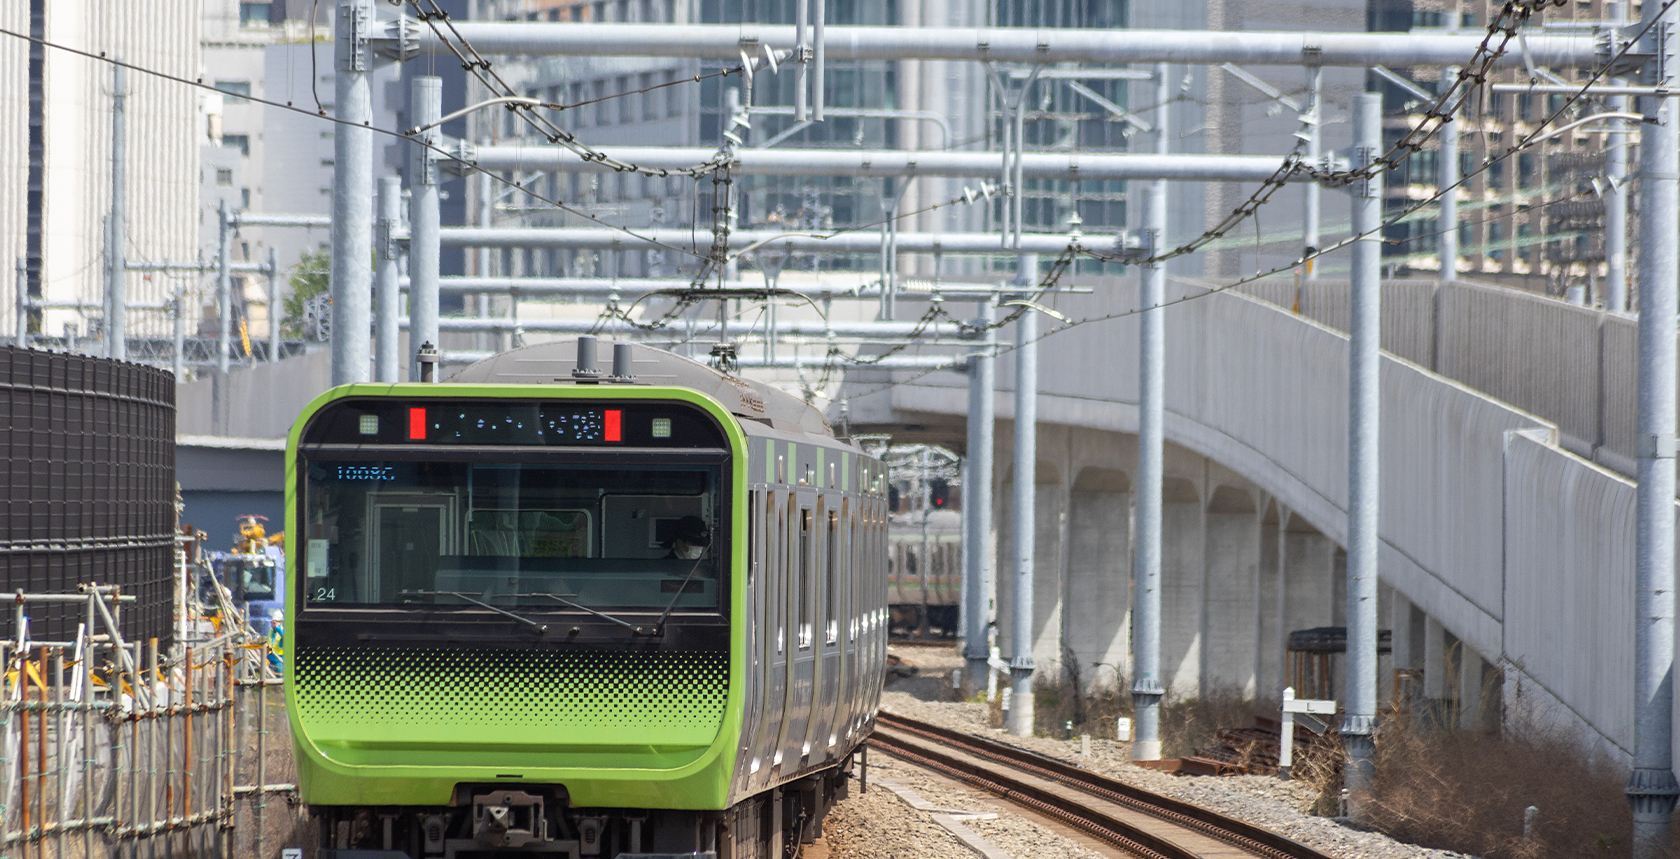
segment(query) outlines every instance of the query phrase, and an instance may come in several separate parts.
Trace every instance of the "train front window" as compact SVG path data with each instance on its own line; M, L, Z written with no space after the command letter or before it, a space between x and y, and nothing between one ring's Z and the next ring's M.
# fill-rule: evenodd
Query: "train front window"
M720 465L627 466L592 463L532 463L431 460L312 460L305 463L303 574L306 606L446 606L516 610L522 615L546 611L717 612L722 604Z

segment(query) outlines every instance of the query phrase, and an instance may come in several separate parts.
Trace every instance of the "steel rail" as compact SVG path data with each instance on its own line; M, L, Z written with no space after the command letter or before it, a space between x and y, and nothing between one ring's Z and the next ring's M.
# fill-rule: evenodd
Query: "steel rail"
M988 785L1014 782L1005 772L991 771L981 774L932 748L920 747L890 732L905 734L996 762L1199 834L1219 840L1267 859L1329 859L1324 853L1261 827L1182 801L1162 796L1025 749L884 712L878 714L876 731L869 741L893 755L907 757L964 781L997 792L1013 802L1020 791L1014 785L999 789ZM1053 810L1054 815L1109 841L1112 836ZM1172 851L1163 855L1181 855L1182 849L1170 844ZM1104 815L1088 812L1072 812L1076 817L1089 814ZM1136 827L1116 821L1131 831ZM1158 842L1158 836L1142 833ZM1060 796L1058 803L1072 801ZM1046 811L1038 803L1027 803Z

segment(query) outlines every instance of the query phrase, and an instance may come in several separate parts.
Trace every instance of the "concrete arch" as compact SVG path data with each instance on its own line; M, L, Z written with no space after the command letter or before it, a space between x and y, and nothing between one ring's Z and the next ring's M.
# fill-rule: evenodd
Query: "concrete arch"
M1078 471L1071 489L1072 492L1129 492L1131 488L1131 481L1129 476L1124 470L1094 466L1085 466Z
M1132 564L1129 522L1132 482L1122 469L1085 466L1078 471L1069 494L1067 522L1067 567L1065 620L1063 631L1064 671L1087 687L1113 685L1123 689L1129 680L1130 629L1132 600Z
M1215 487L1209 498L1208 509L1209 514L1240 514L1253 515L1257 510L1254 494L1251 490L1225 485Z

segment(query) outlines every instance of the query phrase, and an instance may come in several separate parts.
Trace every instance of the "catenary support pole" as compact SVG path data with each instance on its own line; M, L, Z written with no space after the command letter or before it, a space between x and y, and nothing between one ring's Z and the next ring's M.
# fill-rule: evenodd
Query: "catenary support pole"
M374 23L373 0L338 0L335 33L335 98L334 169L331 212L331 383L337 385L367 381L370 373L370 346L372 227L373 220L371 58L367 45Z
M1628 122L1620 120L1612 120L1607 138L1606 169L1607 186L1604 190L1605 221L1604 232L1606 274L1602 295L1605 310L1615 313L1625 313L1632 309L1628 300L1627 239L1629 201L1628 184ZM1630 1L1605 3L1606 18L1619 24L1625 24ZM1629 99L1624 96L1613 96L1607 102L1608 111L1625 112L1629 111ZM1612 78L1611 85L1622 85L1628 82L1623 78Z
M379 179L377 196L378 218L376 224L377 282L375 290L374 338L375 358L374 379L381 383L401 382L405 370L399 345L400 329L399 322L400 304L398 235L401 218L401 181L399 176L384 176Z
M111 202L107 251L108 283L106 333L108 357L117 360L126 360L126 256L124 247L126 232L126 107L125 70L121 65L113 67L111 179Z
M1626 313L1632 309L1628 297L1627 247L1629 201L1628 144L1627 121L1612 120L1607 142L1607 182L1604 190L1606 275L1602 293L1605 309L1617 313ZM1624 96L1611 97L1608 110L1622 112L1628 111L1628 99Z
M1638 288L1638 352L1636 541L1634 706L1634 767L1626 789L1633 813L1633 856L1638 859L1665 854L1670 838L1670 820L1680 789L1673 772L1671 751L1675 630L1675 488L1677 351L1676 346L1677 283L1680 267L1675 238L1680 231L1680 143L1675 106L1671 99L1646 97L1639 100L1639 112L1658 121L1641 125ZM1641 50L1653 58L1645 63L1642 83L1672 90L1679 84L1680 61L1672 34L1680 20L1680 7L1646 2Z
M171 302L173 321L173 348L172 371L177 382L184 381L185 365L185 330L186 294L184 289L178 288Z
M1032 736L1034 723L1033 678L1034 671L1033 648L1034 611L1033 606L1035 539L1037 349L1036 313L1028 308L1016 320L1016 355L1013 498L1013 547L1012 654L1010 663L1013 697L1010 713L1010 732L1017 736ZM1019 254L1016 282L1027 298L1037 278L1038 257L1034 254Z
M1302 130L1306 136L1304 147L1307 161L1316 165L1321 156L1323 114L1323 66L1312 65L1307 68L1308 109L1303 112L1302 122L1306 127ZM1304 185L1303 246L1313 248L1320 247L1321 198L1322 190L1316 181ZM1308 281L1317 279L1317 267L1314 260L1308 260L1304 263L1302 277Z
M29 306L27 264L25 258L21 255L16 259L15 274L15 333L14 344L19 348L29 348Z
M1353 243L1349 365L1347 566L1346 574L1347 626L1345 713L1340 731L1348 757L1345 782L1350 794L1350 813L1358 818L1373 776L1377 654L1380 349L1381 315L1381 234L1374 233ZM1382 155L1381 95L1365 92L1353 98L1354 167L1364 167ZM1352 228L1355 235L1378 229L1382 215L1382 180L1380 175L1351 186Z
M1439 146L1437 161L1437 187L1443 192L1439 202L1440 212L1437 225L1440 266L1438 277L1442 282L1456 277L1459 246L1458 190L1444 190L1451 188L1460 180L1458 135L1459 131L1455 116L1449 116L1437 135ZM1457 67L1448 67L1442 71L1442 86L1448 86L1457 79L1459 72Z
M1162 484L1164 447L1164 323L1165 263L1159 262L1144 266L1140 278L1139 405L1139 459L1135 517L1132 694L1136 724L1131 756L1135 760L1159 760L1161 753L1159 714L1164 691L1160 678ZM1144 214L1143 235L1151 254L1164 247L1167 219L1167 183L1160 180L1150 183ZM1155 147L1164 154L1170 146L1168 66L1160 64L1155 68Z
M411 157L410 238L409 254L410 286L409 381L419 381L421 370L417 355L420 346L429 343L442 354L438 330L440 257L439 233L441 222L437 161L434 151L421 144L437 144L440 139L440 129L434 128L423 133L421 142L410 144ZM436 122L442 114L442 78L433 76L419 76L413 80L411 94L411 112L417 125L428 125Z
M216 284L218 330L216 338L217 346L217 367L219 372L226 373L229 367L230 354L229 331L231 324L231 236L230 213L226 199L220 202L218 213L219 221Z
M989 669L989 619L993 589L992 573L991 536L995 406L995 359L993 355L995 308L992 300L978 302L976 325L987 327L987 345L968 361L969 392L967 426L967 455L968 471L963 492L964 517L967 523L967 541L963 583L965 680L971 691L984 680Z
M280 274L277 250L271 245L266 270L267 277L268 347L268 362L276 362L280 359L281 343L281 326L283 316L280 297Z

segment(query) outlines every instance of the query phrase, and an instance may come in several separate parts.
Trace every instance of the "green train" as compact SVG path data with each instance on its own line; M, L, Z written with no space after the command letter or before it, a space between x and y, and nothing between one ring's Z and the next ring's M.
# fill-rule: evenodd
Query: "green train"
M447 384L357 384L333 388L306 407L291 431L287 451L288 600L285 680L302 800L309 806L323 859L561 854L570 857L781 857L817 835L828 805L845 795L855 755L874 723L886 662L887 479L885 465L834 434L819 411L786 393L641 344L615 343L611 373L595 368L593 337L508 351L466 368Z

